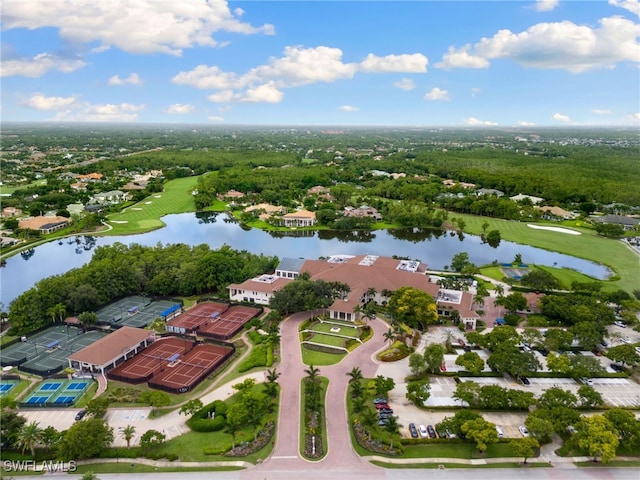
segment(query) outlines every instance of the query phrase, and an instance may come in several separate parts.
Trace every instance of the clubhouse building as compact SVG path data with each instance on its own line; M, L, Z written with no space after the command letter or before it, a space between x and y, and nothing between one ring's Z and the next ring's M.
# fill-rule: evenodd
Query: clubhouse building
M426 274L426 265L418 261L402 260L373 255L336 255L322 260L310 260L290 258L283 258L273 274L265 274L238 284L229 285L229 296L232 301L257 303L267 305L274 293L296 278L303 272L308 272L312 280L323 280L329 282L340 282L349 285L350 291L345 297L337 299L327 310L330 318L355 322L360 316L357 307L372 301L379 305L384 305L394 291L402 287L412 287L423 291L433 296L436 301L439 315L448 316L457 311L461 322L467 330L474 330L479 316L473 309L473 295L467 292L443 289Z

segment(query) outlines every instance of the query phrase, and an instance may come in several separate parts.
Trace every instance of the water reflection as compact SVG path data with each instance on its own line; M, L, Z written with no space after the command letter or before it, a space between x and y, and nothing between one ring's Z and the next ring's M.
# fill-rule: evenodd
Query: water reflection
M440 270L449 264L454 255L463 252L468 253L470 262L478 265L511 262L518 253L525 263L571 268L595 278L605 279L612 273L604 266L574 257L502 240L497 248L493 248L476 236L423 228L370 231L309 231L269 232L243 227L235 218L216 212L171 215L163 218L166 227L146 234L114 237L72 236L62 242L56 241L48 243L7 259L6 266L0 270L2 281L0 297L5 306L18 295L32 287L42 278L63 273L87 263L98 246L111 245L117 242L127 245L133 243L149 246L183 243L191 246L205 244L214 250L227 244L235 249L272 256L316 259L334 254L397 256L422 260L430 269ZM29 266L25 266L25 260L30 260Z

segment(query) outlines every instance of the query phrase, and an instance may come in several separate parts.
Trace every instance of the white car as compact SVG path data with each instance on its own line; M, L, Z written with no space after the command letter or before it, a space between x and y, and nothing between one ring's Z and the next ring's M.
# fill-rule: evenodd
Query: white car
M420 434L421 437L424 438L428 437L428 432L425 426L423 425L419 425L418 430Z
M583 384L587 385L592 386L594 385L593 381L589 378L583 377L581 380Z
M627 337L623 337L622 339L621 337L621 341L626 344L630 344L631 342L631 340Z
M528 429L524 426L519 426L518 428L523 437L529 437L529 433Z
M621 321L617 320L615 322L614 320L614 325L615 325L622 328L626 328L627 326L626 324Z

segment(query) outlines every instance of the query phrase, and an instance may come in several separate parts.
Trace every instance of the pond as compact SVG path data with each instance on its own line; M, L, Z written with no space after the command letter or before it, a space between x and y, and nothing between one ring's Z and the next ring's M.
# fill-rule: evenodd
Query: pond
M312 231L268 232L256 229L249 229L224 214L202 214L186 213L163 217L166 227L145 234L113 237L70 237L44 244L24 253L7 259L6 266L1 269L2 285L0 298L6 310L13 299L33 286L39 280L81 266L89 261L96 246L110 245L118 242L126 244L135 243L148 246L160 244L184 243L190 245L206 244L215 249L227 244L233 248L273 256L315 259L337 254L359 255L366 254L385 256L401 256L419 260L427 264L430 269L441 270L448 265L455 254L467 251L471 262L477 265L484 265L496 261L500 263L509 262L519 253L525 263L571 268L598 279L606 279L611 273L608 268L590 261L529 246L504 241L496 248L492 248L477 236L456 234L425 229L407 229L358 232Z

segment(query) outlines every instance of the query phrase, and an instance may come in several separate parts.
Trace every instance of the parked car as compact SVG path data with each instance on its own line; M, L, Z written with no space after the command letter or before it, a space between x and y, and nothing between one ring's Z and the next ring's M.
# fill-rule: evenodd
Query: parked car
M440 367L440 369L442 372L446 372L447 371L446 364L443 362Z
M424 438L425 438L428 436L428 432L425 426L423 425L419 425L418 429L421 437Z
M614 325L615 325L621 328L626 328L627 326L624 322L617 320L615 322L614 320Z
M523 436L524 437L529 437L529 433L528 429L524 426L519 426L518 428L520 432Z
M546 357L550 353L544 348L539 348L537 349L540 354Z
M385 404L389 401L385 398L379 397L377 399L376 397L373 401L374 404Z
M592 386L594 385L593 381L589 378L585 377L584 376L581 380L582 383L586 385Z
M617 372L621 372L625 371L624 367L622 365L614 363L611 363L610 366L611 369Z
M435 430L433 426L432 425L428 425L427 427L427 431L429 435L430 438L437 438L437 435Z
M388 418L380 418L378 421L378 425L381 426L387 425L389 422Z
M608 343L603 339L600 343L603 347L608 347Z
M379 414L393 414L393 409L389 408L386 408L378 410Z
M86 415L86 411L87 410L83 409L76 414L75 419L77 421L82 420L82 418Z
M524 376L521 376L520 378L521 382L525 385L530 385L530 382L528 378Z
M379 413L378 418L381 419L387 419L392 417L393 416L392 413L386 413L382 412L384 413Z
M418 438L418 432L416 427L414 423L410 423L409 426L409 431L412 438Z
M390 406L386 403L379 403L374 405L377 410L386 409L390 408Z

